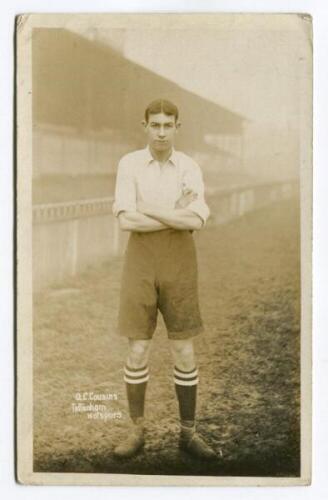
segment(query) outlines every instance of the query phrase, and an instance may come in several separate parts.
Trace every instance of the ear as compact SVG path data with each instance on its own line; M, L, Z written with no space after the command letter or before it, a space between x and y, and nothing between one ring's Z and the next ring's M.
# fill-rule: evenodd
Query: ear
M181 126L181 122L179 121L177 121L176 124L176 130L178 131L179 130Z
M146 128L148 124L146 121L147 120L142 120L141 123L144 128Z

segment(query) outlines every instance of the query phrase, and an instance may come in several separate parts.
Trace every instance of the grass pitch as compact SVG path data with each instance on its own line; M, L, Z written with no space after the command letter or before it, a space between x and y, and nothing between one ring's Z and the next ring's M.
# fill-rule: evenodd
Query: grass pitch
M195 339L200 378L197 417L199 431L218 453L218 460L208 465L178 452L178 408L173 385L172 365L164 326L160 318L154 338L149 366L151 375L148 385L146 406L147 442L144 451L137 457L124 461L114 460L112 449L130 428L123 379L123 372L127 343L115 333L122 258L89 269L82 275L49 289L34 298L34 470L53 472L88 472L185 475L286 476L299 476L299 447L300 443L299 414L300 395L299 364L300 275L298 205L294 199L276 204L219 227L208 227L196 235L199 261L199 281L201 308L206 332ZM77 394L116 394L115 399L104 401L82 401L82 403L103 404L100 414L120 414L120 418L88 418L87 412L73 411L74 405L79 403Z

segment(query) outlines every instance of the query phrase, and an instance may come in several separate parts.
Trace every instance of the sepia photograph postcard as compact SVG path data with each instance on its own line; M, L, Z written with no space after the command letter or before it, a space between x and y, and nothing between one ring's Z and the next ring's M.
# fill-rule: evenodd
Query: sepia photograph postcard
M309 485L311 481L311 432L312 134L312 20L310 14L133 13L107 14L27 14L16 17L16 478L19 483L44 485L219 486L272 486Z

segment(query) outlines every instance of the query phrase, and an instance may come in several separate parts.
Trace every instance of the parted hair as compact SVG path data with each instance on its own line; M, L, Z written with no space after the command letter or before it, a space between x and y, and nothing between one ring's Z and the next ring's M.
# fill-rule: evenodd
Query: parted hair
M170 116L174 116L175 117L175 121L177 121L179 117L179 112L177 106L171 102L167 100L163 99L157 99L153 101L147 106L147 107L145 111L145 118L146 122L148 122L149 116L150 114L154 114L163 113Z

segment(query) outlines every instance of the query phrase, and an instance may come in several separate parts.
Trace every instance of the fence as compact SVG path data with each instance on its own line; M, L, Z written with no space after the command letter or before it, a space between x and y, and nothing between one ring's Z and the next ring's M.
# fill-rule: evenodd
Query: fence
M59 282L68 276L72 276L92 265L103 262L109 258L123 253L128 234L120 231L117 221L111 214L112 198L102 198L62 203L35 205L33 209L33 286L35 291ZM298 184L295 180L276 183L268 183L213 191L208 193L207 200L211 209L211 216L208 224L221 224L242 216L248 212L255 210L274 202L297 195L298 191Z
M211 209L211 217L212 223L220 224L242 216L249 212L260 208L277 201L290 198L299 194L299 183L295 180L270 183L264 183L245 186L234 187L227 189L209 191L207 199Z

